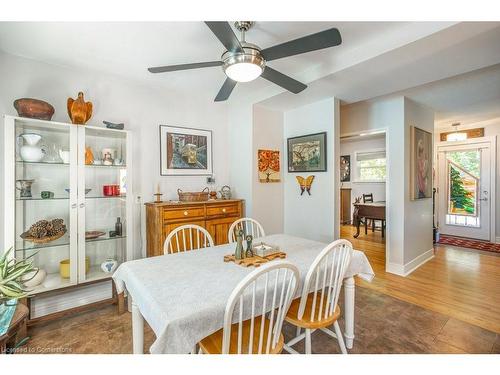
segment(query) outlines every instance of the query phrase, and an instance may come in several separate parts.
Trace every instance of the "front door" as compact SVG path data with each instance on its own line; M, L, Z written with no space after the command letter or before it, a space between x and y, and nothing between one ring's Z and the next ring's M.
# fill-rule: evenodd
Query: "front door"
M491 195L492 191L491 186L491 146L490 142L472 140L458 143L444 142L438 145L438 166L439 170L438 181L438 221L439 229L442 234L485 240L491 240Z

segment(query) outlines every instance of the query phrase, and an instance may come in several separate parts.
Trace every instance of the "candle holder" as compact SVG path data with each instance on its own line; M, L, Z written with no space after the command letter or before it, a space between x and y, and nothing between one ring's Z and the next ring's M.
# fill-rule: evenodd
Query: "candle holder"
M162 197L163 194L161 193L155 193L154 196L156 197L155 202L156 203L161 203L162 201L161 197Z

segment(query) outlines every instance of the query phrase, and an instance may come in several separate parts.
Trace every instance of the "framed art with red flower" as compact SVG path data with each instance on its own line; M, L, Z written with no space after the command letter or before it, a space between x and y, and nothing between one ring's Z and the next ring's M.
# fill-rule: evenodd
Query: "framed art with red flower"
M258 150L258 168L259 182L264 183L280 182L280 150Z

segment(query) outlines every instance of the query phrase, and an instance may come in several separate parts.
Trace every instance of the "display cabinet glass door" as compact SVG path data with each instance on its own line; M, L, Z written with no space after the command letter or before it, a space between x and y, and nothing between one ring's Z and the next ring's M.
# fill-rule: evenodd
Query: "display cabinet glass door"
M79 208L78 219L80 228L84 228L79 234L79 265L78 276L79 282L87 282L111 277L115 268L125 260L126 255L127 189L127 137L125 132L86 126L79 129L79 160L78 165L79 175L86 178L79 178L78 201Z
M56 125L41 121L10 118L6 123L12 125L13 133L9 131L15 143L15 158L14 165L15 203L14 208L15 256L19 259L33 256L35 266L39 268L39 279L44 281L32 287L35 294L75 284L77 283L77 185L76 181L77 147L77 128L64 124Z

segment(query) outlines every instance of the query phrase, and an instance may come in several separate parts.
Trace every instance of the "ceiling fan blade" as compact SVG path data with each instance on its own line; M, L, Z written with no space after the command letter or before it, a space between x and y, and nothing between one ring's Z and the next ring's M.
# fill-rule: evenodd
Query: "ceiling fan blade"
M188 64L172 65L168 66L154 67L148 68L148 71L152 73L159 73L175 71L201 68L210 67L221 66L223 63L220 61L213 61L209 62L195 63Z
M214 101L216 102L223 101L227 100L236 85L237 82L229 78L227 78L224 83L217 95Z
M205 22L205 23L225 47L228 51L235 52L239 52L241 53L244 52L238 39L234 33L229 23L224 21L217 21L213 22Z
M291 56L340 45L342 42L340 32L335 28L330 29L313 34L280 44L272 47L267 48L261 51L261 53L264 57L266 61L269 61Z
M267 66L266 66L261 76L267 80L276 84L295 94L296 94L304 90L308 86L296 80L273 69Z

